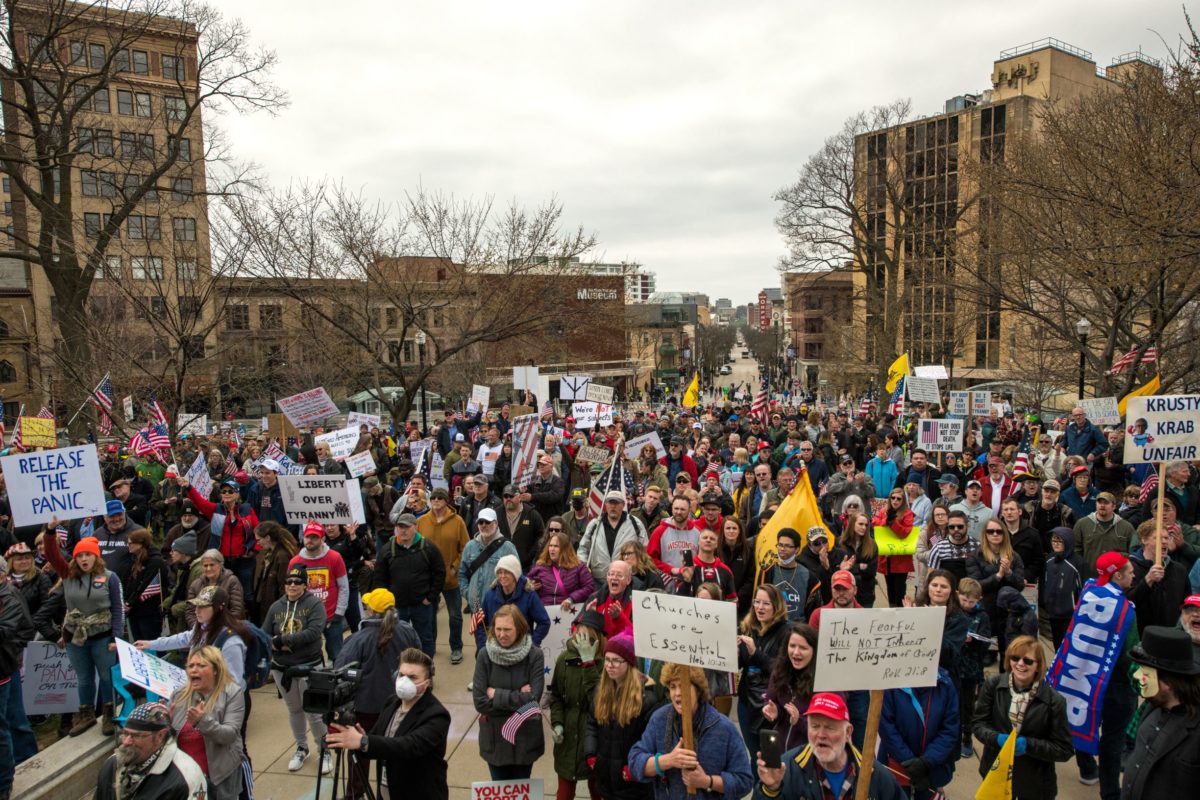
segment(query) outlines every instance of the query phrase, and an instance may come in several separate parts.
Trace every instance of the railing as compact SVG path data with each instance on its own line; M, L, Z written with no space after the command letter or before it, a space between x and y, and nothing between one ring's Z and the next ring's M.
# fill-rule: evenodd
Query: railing
M1050 47L1084 58L1090 61L1094 60L1092 53L1052 37L1048 37L1002 51L999 57L1003 59Z

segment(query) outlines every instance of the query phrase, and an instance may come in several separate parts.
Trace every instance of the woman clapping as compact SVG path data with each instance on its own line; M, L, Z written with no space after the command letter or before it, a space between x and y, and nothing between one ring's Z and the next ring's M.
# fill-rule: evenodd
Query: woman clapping
M242 790L244 752L241 732L244 710L242 690L232 678L219 649L213 646L206 646L190 653L187 663L187 682L174 695L171 702L172 729L176 732L178 747L193 758L207 777L208 795L213 800L234 800Z

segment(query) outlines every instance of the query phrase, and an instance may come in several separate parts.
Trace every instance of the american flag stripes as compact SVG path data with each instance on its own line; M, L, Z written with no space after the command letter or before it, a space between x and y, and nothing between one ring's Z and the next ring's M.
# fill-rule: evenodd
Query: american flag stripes
M1137 360L1137 352L1139 348L1135 346L1115 361L1110 370L1110 374L1119 374L1134 365ZM1145 364L1152 364L1157 362L1158 355L1156 346L1150 346L1144 351L1139 362Z
M504 723L501 730L502 737L508 742L515 745L517 733L521 726L531 719L540 716L540 708L536 702L531 701L514 712Z
M11 445L12 449L18 452L24 452L21 428L21 417L18 416L14 426Z
M157 425L153 426L148 425L136 433L130 440L129 450L138 456L143 456L169 449L171 445L165 427Z
M759 418L765 426L768 421L768 384L764 379L761 383L759 391L754 397L751 405L750 416Z
M107 435L111 433L112 429L112 420L108 413L104 409L99 409L99 427L102 435Z
M1030 429L1026 426L1018 446L1013 468L1013 475L1024 473L1028 474L1031 472L1029 462L1032 446Z
M548 418L552 419L554 415L554 408L551 400L546 400L542 405L540 413L540 418L544 420Z
M238 466L236 461L231 455L226 458L224 469L224 475L228 477L234 477L238 471Z
M157 596L161 597L162 593L161 576L156 574L151 582L139 596L139 600L146 601L153 597Z
M896 417L902 416L904 409L904 402L906 382L906 376L901 376L896 385L895 389L892 394L888 407L888 413Z
M1151 494L1156 491L1159 483L1158 473L1156 469L1151 469L1142 484L1139 495L1139 502L1143 504L1148 500Z
M513 448L511 482L518 487L522 488L528 485L535 473L539 418L535 413L516 417L512 420Z
M12 447L19 452L25 452L23 441L22 428L19 416L14 427ZM46 405L42 405L35 417L46 419L54 419L54 414ZM0 419L0 446L2 446L3 440L3 423ZM23 415L23 406L19 413Z
M106 412L111 412L113 407L114 397L114 392L109 373L106 373L94 390L91 396L92 402L100 409Z
M170 424L165 411L157 398L156 393L152 392L149 397L148 406L148 414L149 422L153 425L161 426L165 428Z
M869 415L871 406L871 399L868 397L864 397L861 402L857 414L861 417L865 417Z

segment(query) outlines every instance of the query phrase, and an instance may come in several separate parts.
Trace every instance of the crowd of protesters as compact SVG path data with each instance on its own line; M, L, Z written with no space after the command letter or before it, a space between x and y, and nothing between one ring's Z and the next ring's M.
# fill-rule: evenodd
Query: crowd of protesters
M450 677L468 684L479 721L479 751L494 780L527 778L549 744L560 800L573 798L580 782L592 798L762 797L849 797L862 768L862 747L873 753L872 798L935 798L967 760L984 777L1010 736L1015 736L1014 798L1054 798L1061 764L1075 758L1079 780L1106 797L1165 797L1186 789L1200 759L1200 490L1195 464L1167 463L1161 502L1148 465L1122 465L1122 431L1098 428L1078 407L1059 420L1021 414L999 397L992 416L973 419L962 453L932 454L915 445L916 413L895 418L867 402L769 404L761 413L736 402L630 407L606 425L585 431L547 405L541 410L534 470L524 485L512 484L512 408L469 415L450 411L430 430L363 428L354 453L369 453L375 465L362 482L364 521L349 525L289 525L277 479L287 463L316 474L349 474L308 432L297 440L179 437L172 457L133 457L113 445L99 447L108 502L102 515L13 529L0 474L0 541L5 547L7 581L0 586L0 779L0 800L7 798L15 764L37 752L20 701L20 651L35 635L64 646L79 677L79 709L59 730L74 737L98 724L120 745L101 773L96 797L247 797L253 775L245 739L252 688L270 681L285 705L295 746L287 768L298 772L315 749L327 775L337 749L352 752L354 795L370 780L388 796L447 797L448 710L434 697L436 643L448 640L450 667L460 665L473 638L474 666ZM936 686L886 691L877 742L865 742L868 692L821 693L814 690L821 611L879 605L942 607L945 625ZM1088 581L1118 588L1137 613L1104 698L1098 758L1074 750L1064 698L1044 679ZM634 653L635 588L737 604L737 674L646 661ZM113 708L114 639L179 659L189 679L174 697L139 706L117 731ZM331 724L301 704L311 668L360 661L365 677L356 697L359 726ZM775 527L765 560L757 539L799 484L811 491L823 525ZM548 681L540 644L550 627L547 610L574 616L573 632ZM206 495L179 474L201 456L214 486ZM759 752L762 731L775 731L785 753L779 765ZM912 541L911 555L880 557L875 538ZM681 744L682 704L692 705L694 746ZM580 457L584 446L605 448L612 458L593 464ZM625 440L657 435L635 453L623 451ZM1155 560L1160 502L1164 559Z

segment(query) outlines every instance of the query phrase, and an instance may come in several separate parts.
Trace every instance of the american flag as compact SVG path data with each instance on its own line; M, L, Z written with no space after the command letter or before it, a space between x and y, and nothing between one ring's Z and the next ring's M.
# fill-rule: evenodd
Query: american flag
M861 402L857 414L861 417L866 417L870 414L871 401L869 397L864 397Z
M152 581L140 595L139 600L146 601L153 597L157 596L161 597L162 593L161 579L160 575L156 574Z
M554 408L551 400L546 400L542 405L540 413L540 418L544 420L548 418L553 419L554 413Z
M1032 446L1031 434L1029 428L1025 427L1020 441L1018 445L1013 468L1013 475L1024 473L1031 473L1029 462Z
M1142 484L1139 495L1139 502L1144 504L1148 499L1152 492L1156 492L1159 482L1157 470L1151 468Z
M231 454L225 461L224 471L224 475L228 477L234 477L239 469L236 461Z
M148 406L148 416L150 424L164 427L168 427L169 423L166 413L161 404L157 398L156 393L152 392L149 397Z
M129 442L129 450L138 456L144 456L171 448L170 441L164 426L152 426L148 425L136 433Z
M101 434L106 435L110 434L112 430L112 420L108 413L103 409L99 409L99 426Z
M531 701L517 710L507 719L502 727L501 734L506 741L515 745L519 728L528 721L540 715L540 708L536 702Z
M529 483L533 476L536 464L536 455L538 440L538 416L533 414L517 416L512 422L513 442L513 448L511 482L518 487L524 487Z
M1135 346L1115 361L1110 370L1110 374L1119 374L1135 364L1137 360L1137 352L1139 348ZM1158 355L1156 346L1149 346L1141 356L1140 363L1147 364L1152 364L1156 362Z
M768 387L767 383L764 379L761 383L759 391L753 398L749 416L759 418L765 426L768 420Z
M111 412L113 408L114 396L114 392L109 373L106 373L94 390L91 396L92 402L101 410L105 412Z
M892 394L888 407L888 413L896 417L902 416L904 409L904 401L906 381L906 376L901 376L896 385L895 389Z

